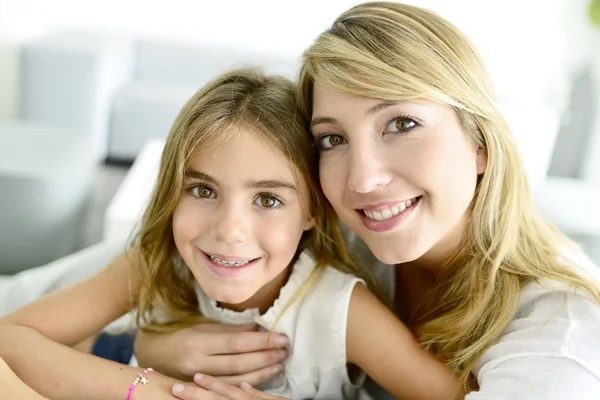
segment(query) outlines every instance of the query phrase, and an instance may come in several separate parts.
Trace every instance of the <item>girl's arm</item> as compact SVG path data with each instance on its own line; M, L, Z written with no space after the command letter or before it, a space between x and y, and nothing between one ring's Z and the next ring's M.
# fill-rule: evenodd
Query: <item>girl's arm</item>
M436 400L463 399L465 394L458 389L458 382L454 373L421 347L408 328L363 285L357 284L354 289L351 297L349 310L346 341L348 362L359 366L363 371L395 397L401 399L419 399Z
M26 384L45 397L64 400L77 399L95 400L126 399L130 385L142 369L130 367L98 358L75 350L69 347L98 332L106 325L131 309L131 299L137 291L139 278L135 276L130 260L135 261L137 257L128 257L124 254L114 260L108 267L89 279L59 291L51 293L1 319L0 324L0 355L12 369ZM135 392L138 398L151 399L169 399L174 380L153 372L148 377L150 384L136 386Z
M20 380L8 366L1 357L0 359L0 386L2 389L3 395L10 399L33 400L48 400L48 399L40 395Z

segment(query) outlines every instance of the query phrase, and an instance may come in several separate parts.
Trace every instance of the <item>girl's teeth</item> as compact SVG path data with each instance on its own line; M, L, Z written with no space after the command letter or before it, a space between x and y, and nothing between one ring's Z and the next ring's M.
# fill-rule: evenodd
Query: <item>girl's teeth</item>
M219 259L209 255L210 259L217 264L228 267L238 267L243 266L248 264L253 260L241 261L234 261L230 262L222 260Z

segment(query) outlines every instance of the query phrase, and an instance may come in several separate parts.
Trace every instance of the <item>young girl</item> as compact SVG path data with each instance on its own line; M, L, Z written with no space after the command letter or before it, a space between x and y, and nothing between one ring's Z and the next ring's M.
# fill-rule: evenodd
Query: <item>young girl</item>
M272 394L293 398L341 398L355 395L365 372L400 399L449 399L458 394L453 373L422 350L404 325L365 286L378 291L371 274L348 257L335 215L318 187L317 154L297 109L293 83L278 77L266 77L256 71L240 70L221 75L196 94L181 111L166 142L156 189L142 221L141 233L135 245L94 278L43 298L4 318L0 327L0 354L25 382L46 397L63 399L170 399L174 381L153 370L122 366L67 348L101 329L107 323L135 308L139 327L147 331L167 331L185 325L209 321L234 324L258 323L264 330L286 334L290 341L284 372L261 387Z

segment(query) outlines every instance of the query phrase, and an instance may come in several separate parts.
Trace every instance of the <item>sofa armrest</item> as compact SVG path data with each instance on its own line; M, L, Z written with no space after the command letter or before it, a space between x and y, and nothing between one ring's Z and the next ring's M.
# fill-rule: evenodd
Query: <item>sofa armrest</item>
M131 79L133 69L134 51L132 42L124 38L98 34L58 33L43 37L24 45L22 50L21 97L22 117L27 120L76 129L89 135L99 159L105 158L106 153L111 104L114 94L123 84Z
M105 241L64 257L45 265L23 271L14 275L0 275L0 316L4 315L31 302L52 291L69 285L91 276L108 265L110 261L125 250L125 241L114 240Z

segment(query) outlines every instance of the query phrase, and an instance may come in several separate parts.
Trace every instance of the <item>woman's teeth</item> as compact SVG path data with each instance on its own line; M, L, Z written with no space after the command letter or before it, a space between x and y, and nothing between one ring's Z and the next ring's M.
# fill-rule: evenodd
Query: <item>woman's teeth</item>
M249 263L254 260L240 261L234 261L230 262L219 259L209 255L209 257L214 263L227 267L240 267L249 264Z
M391 207L383 209L376 211L363 209L363 211L367 217L373 219L377 221L384 221L396 216L405 210L416 202L418 198L414 198L404 202L399 203Z

